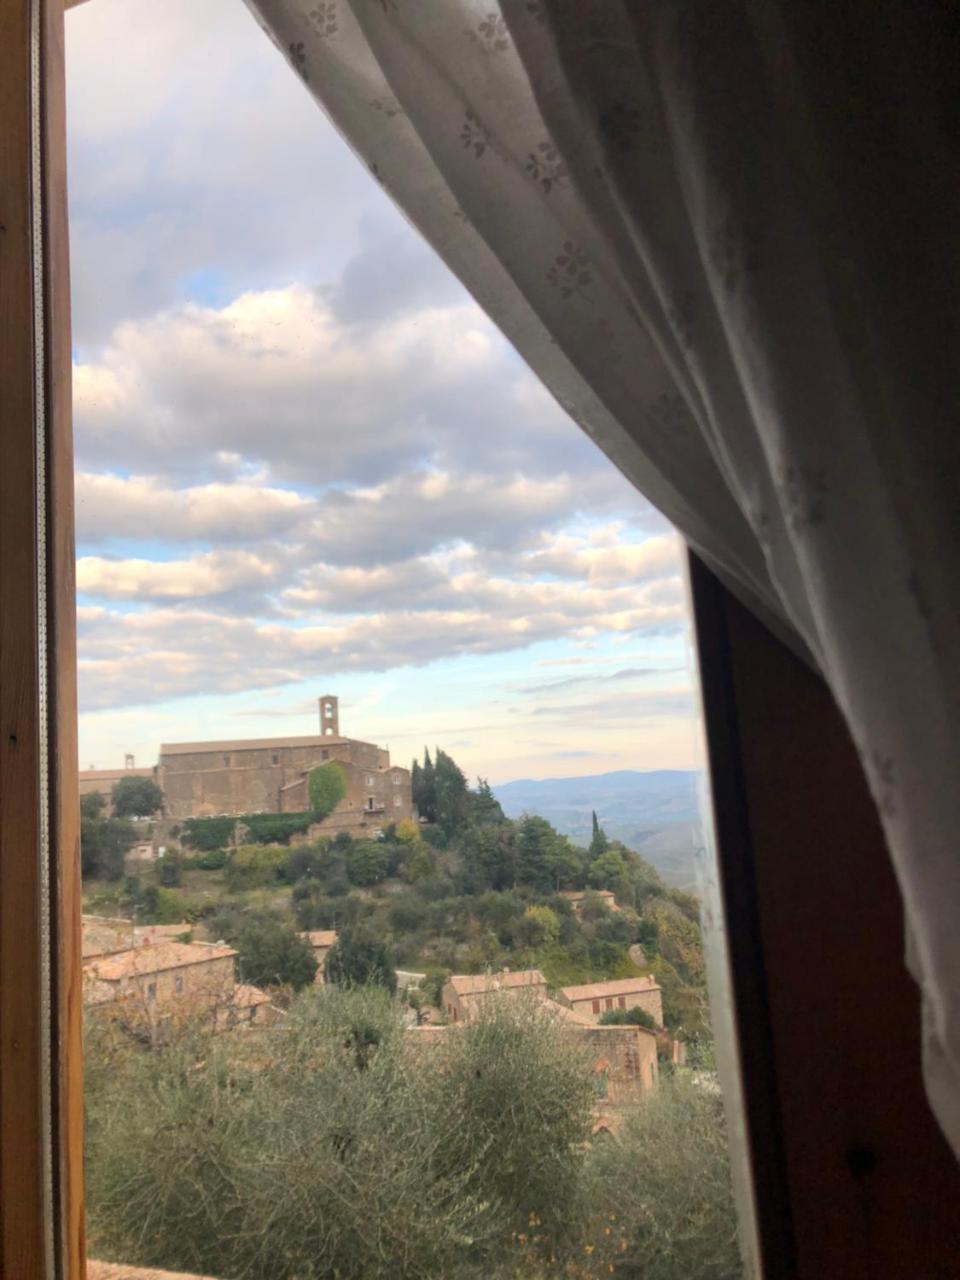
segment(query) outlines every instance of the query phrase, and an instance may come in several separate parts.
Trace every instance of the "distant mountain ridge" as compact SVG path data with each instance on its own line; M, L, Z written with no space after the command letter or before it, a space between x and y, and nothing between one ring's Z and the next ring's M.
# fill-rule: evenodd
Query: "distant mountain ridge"
M643 771L621 770L591 776L567 778L523 779L497 785L493 789L507 816L514 818L526 813L542 816L580 845L587 846L591 836L593 810L606 833L635 850L653 864L669 884L684 888L696 887L695 852L702 839L698 792L700 777L699 771L669 770Z

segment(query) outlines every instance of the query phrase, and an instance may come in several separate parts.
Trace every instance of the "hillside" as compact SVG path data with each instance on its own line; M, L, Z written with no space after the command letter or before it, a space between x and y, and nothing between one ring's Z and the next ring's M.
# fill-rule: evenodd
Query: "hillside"
M583 777L512 781L495 786L494 791L508 817L515 818L525 814L538 814L579 845L586 846L590 842L593 810L609 837L622 842L649 861L670 885L688 890L695 886L694 856L701 838L698 793L699 774L695 771L666 770L644 771L623 770Z

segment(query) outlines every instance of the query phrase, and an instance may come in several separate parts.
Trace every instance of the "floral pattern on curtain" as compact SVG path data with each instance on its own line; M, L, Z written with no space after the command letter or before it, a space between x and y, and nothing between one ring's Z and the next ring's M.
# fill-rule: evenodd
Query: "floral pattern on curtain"
M260 22L366 165L570 414L754 612L821 670L849 724L881 815L906 906L910 965L924 993L924 1067L930 1100L956 1152L960 1153L960 582L959 434L947 416L953 399L945 337L958 332L957 192L939 178L954 168L945 139L896 109L899 93L946 120L929 87L866 26L845 30L850 7L807 15L804 6L580 0L338 0L246 0ZM871 88L863 50L877 54L877 102L890 98L888 115L875 130L848 78ZM856 183L860 171L883 174L890 183ZM850 93L838 116L834 95Z

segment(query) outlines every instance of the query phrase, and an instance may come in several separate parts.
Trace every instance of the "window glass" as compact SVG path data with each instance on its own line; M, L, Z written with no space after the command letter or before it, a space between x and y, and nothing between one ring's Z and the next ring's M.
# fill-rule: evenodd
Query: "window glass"
M83 829L88 1215L92 1257L177 1274L303 1280L339 1275L378 1280L648 1276L732 1280L738 1265L696 895L701 773L680 545L673 531L554 402L339 138L237 0L97 0L67 13L74 328L82 759L102 771L132 755L145 770L145 807L134 820L85 795ZM650 980L652 1029L632 1022L623 980ZM309 19L335 37L347 7L321 2ZM376 100L386 131L404 124L398 105Z

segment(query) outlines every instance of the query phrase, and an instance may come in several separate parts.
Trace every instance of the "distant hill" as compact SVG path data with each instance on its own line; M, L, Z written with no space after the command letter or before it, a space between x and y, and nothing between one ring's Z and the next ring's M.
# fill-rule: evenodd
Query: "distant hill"
M698 796L699 774L695 771L665 770L644 772L625 770L583 777L512 781L493 787L496 795L508 817L515 818L527 813L540 815L580 845L587 846L591 836L593 810L607 834L638 852L652 864L669 884L683 888L695 888L694 853L701 840L701 823Z

